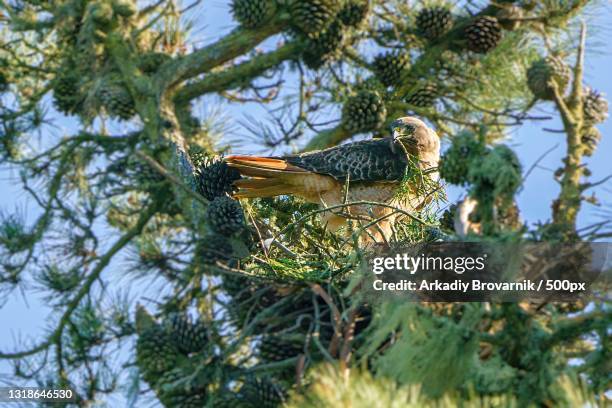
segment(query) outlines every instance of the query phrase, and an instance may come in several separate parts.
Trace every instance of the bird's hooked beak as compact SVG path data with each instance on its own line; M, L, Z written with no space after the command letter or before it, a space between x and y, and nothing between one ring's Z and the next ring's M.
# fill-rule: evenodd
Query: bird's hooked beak
M391 150L395 153L398 142L404 145L404 146L409 145L416 146L417 142L414 137L415 129L414 125L405 123L399 120L392 123L391 126L392 135L391 140Z

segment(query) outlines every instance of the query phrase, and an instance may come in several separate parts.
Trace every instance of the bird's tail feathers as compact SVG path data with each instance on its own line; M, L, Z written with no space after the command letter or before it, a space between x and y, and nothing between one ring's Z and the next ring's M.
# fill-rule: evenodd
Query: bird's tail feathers
M282 159L271 158L267 157L247 156L232 155L224 159L230 167L233 167L240 171L242 175L253 177L264 177L278 175L278 173L302 173L306 171L299 167L290 164L286 161Z
M237 180L234 184L239 190L233 195L237 198L246 198L269 197L293 193L296 187L293 185L292 180L296 175L307 173L304 169L292 165L281 159L265 157L247 156L234 155L224 158L229 166L237 169L241 175L250 178Z
M283 182L277 178L251 178L247 179L241 179L234 182L234 185L239 189L233 196L237 198L246 198L269 197L293 193L294 188L289 184Z

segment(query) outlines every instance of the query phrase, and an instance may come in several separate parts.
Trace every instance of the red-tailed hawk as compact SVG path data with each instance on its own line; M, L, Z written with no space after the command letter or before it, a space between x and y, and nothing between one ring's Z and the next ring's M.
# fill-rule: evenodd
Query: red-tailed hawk
M391 124L392 136L346 144L318 151L280 157L261 157L237 155L225 158L228 165L238 170L244 178L233 183L237 187L236 198L268 197L282 195L296 195L331 210L323 213L323 220L331 230L335 230L343 226L348 218L358 219L364 226L364 236L369 241L379 241L388 240L392 233L391 224L402 215L388 205L410 212L419 209L428 201L427 193L423 193L423 173L430 179L437 180L437 169L440 151L440 143L438 135L418 118L404 116ZM397 195L402 180L413 175L415 181L408 184L410 194ZM344 205L364 201L384 204L389 206L365 204ZM370 225L375 220L379 221Z

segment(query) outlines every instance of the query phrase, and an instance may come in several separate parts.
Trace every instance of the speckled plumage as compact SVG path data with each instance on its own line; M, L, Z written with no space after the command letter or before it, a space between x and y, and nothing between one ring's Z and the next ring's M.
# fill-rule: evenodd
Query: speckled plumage
M316 173L328 175L339 181L344 182L348 179L351 182L400 181L404 176L407 163L406 154L400 149L392 150L390 141L386 139L377 139L357 142L334 147L320 151L306 153L298 155L292 155L283 157L288 163Z

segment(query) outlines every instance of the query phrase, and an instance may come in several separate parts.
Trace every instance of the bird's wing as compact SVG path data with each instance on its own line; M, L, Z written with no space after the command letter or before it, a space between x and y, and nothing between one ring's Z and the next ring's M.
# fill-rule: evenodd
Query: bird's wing
M286 162L301 169L320 174L328 175L341 182L349 181L354 182L397 181L403 179L407 161L404 153L391 151L391 144L387 138L378 140L370 140L342 145L319 151L284 157Z
M342 185L331 176L316 173L292 164L281 158L245 156L228 156L225 160L229 166L237 169L242 176L249 177L233 182L238 189L234 196L240 198L270 197L279 195L294 194L304 197L308 200L317 202L321 195L333 189L341 189Z

